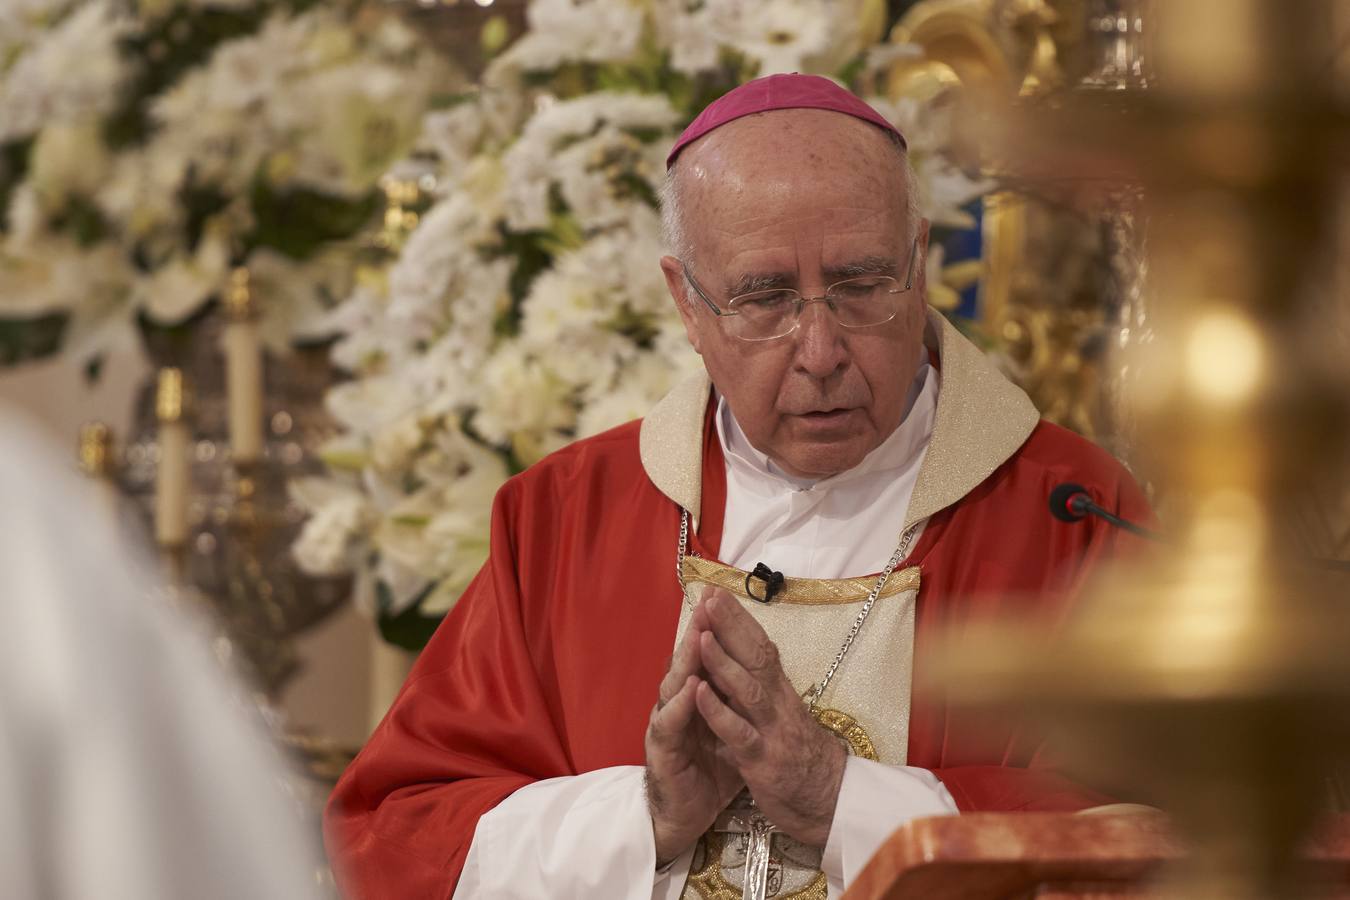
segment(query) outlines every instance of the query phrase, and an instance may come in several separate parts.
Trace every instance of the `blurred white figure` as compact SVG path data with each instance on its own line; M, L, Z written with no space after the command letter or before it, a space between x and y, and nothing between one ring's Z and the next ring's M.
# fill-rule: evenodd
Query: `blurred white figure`
M308 900L319 896L313 875L316 856L298 812L282 788L282 765L263 728L211 660L204 635L158 601L146 566L118 536L77 475L60 465L64 450L40 443L0 407L0 720L0 894L8 900L269 900Z

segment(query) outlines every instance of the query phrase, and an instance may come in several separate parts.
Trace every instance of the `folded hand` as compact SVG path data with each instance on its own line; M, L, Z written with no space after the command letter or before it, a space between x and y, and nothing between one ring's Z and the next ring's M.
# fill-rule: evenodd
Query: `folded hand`
M823 846L828 838L847 755L842 742L818 723L780 666L778 650L758 623L727 591L716 590L703 601L709 627L699 630L699 660L710 681L697 684L695 697L701 718L722 743L761 811L774 825L797 840L810 845Z
M700 600L661 687L645 738L647 799L653 825L658 867L670 862L700 837L745 784L725 748L698 714L696 699L700 690L708 690L699 654L703 636L710 626L705 600Z

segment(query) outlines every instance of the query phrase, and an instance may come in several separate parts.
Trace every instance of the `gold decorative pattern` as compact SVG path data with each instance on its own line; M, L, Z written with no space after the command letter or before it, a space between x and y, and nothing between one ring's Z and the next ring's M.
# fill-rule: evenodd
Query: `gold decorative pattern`
M809 605L857 603L866 600L877 580L876 575L859 578L826 580L786 577L782 591L774 595L773 603ZM716 562L696 557L687 557L684 562L682 573L686 582L696 581L722 588L741 598L756 599L747 595L744 587L748 572ZM879 599L918 589L920 582L920 571L918 567L910 567L893 573L879 595Z
M184 376L181 369L174 367L164 367L159 370L156 397L156 417L161 422L176 422L183 419L186 405Z
M840 737L846 743L852 755L872 761L879 761L879 757L869 735L863 727L851 716L839 710L819 707L813 710L813 714L823 727Z

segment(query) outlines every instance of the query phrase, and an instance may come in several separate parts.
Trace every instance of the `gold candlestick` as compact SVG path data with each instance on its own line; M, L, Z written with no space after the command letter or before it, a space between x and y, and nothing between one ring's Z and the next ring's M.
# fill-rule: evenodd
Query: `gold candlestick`
M1118 788L1164 807L1193 840L1195 855L1171 882L1177 897L1294 897L1302 892L1292 859L1325 798L1324 778L1350 744L1350 623L1344 613L1345 583L1300 562L1297 498L1306 488L1333 495L1344 486L1350 443L1350 389L1312 301L1318 260L1335 257L1334 220L1350 117L1326 66L1334 54L1331 3L1276 4L1249 0L1188 0L1154 5L1158 76L1149 92L1108 103L1101 94L1063 98L1003 132L1010 165L1068 181L1136 172L1144 184L1155 341L1133 368L1132 393L1149 474L1168 500L1170 548L1103 583L1053 650L1005 632L967 633L942 657L952 694L991 707L1025 706L1063 725L1075 743L1079 766Z
M114 481L116 473L112 431L105 423L92 422L80 426L78 443L78 465L82 473L89 477L96 499L96 503L109 523L116 525L118 517L119 494Z

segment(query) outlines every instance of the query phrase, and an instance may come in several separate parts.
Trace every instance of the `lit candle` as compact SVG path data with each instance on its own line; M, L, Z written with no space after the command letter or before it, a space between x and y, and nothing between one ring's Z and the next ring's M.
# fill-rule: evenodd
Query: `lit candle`
M249 271L241 266L232 273L225 306L227 318L223 339L226 366L229 433L234 464L246 465L257 462L263 454L263 386L262 353L256 310L249 282Z
M188 443L189 436L184 414L184 385L182 371L171 367L160 370L156 403L156 410L159 423L158 440L160 453L157 472L155 506L155 535L157 543L165 548L180 548L187 542L187 510L189 473Z

